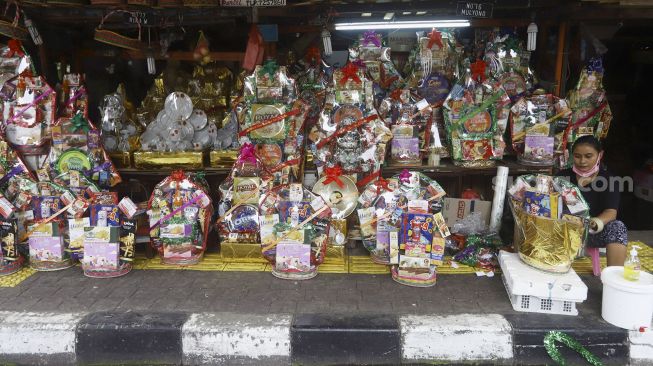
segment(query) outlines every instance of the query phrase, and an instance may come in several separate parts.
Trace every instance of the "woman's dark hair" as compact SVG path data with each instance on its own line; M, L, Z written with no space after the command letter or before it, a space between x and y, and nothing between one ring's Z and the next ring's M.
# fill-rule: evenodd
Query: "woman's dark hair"
M576 147L584 144L589 145L594 148L597 152L601 152L602 151L602 147L601 143L597 138L592 135L586 135L579 137L574 143L572 148L572 152L575 151Z

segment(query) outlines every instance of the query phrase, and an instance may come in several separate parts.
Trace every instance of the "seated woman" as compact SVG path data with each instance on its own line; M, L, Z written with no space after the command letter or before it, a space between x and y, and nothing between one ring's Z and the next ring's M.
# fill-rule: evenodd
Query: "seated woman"
M627 235L627 228L622 222L616 219L620 201L620 192L615 189L611 174L600 164L603 153L600 141L593 136L582 136L576 140L572 148L573 160L573 168L560 171L557 175L569 178L570 182L578 186L589 206L591 218L590 225L590 233L587 244L591 247L605 247L607 251L607 266L623 266L626 257Z

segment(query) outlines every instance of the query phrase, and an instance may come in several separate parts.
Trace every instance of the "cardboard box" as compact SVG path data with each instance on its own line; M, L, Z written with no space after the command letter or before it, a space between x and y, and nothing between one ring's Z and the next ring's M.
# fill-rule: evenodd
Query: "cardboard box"
M442 212L447 226L451 228L455 223L461 220L473 212L480 212L482 217L487 225L489 224L492 202L487 201L453 198L444 198L444 206Z

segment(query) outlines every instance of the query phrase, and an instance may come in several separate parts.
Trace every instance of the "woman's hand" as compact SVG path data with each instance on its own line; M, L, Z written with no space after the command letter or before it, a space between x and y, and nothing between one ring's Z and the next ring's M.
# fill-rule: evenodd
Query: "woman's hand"
M591 234L596 234L600 232L604 229L604 222L598 217L592 217L590 220L589 226L589 230Z
M591 220L590 223L589 228L590 226L590 230L595 231L597 231L598 227L598 225L595 220Z

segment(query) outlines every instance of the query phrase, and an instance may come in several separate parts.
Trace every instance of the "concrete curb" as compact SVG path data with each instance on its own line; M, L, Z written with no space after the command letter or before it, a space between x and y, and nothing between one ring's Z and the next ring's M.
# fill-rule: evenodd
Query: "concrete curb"
M602 359L607 364L653 365L653 332L642 333L628 332L609 325L599 319L531 314L463 314L447 316L377 315L362 316L310 314L285 315L281 314L257 315L227 313L135 312L102 312L81 314L0 312L0 364L12 363L45 365L153 363L193 365L247 365L394 364L457 363L521 365L551 363L541 344L544 334L550 330L560 330L569 333ZM569 364L583 364L571 350L562 350Z
M290 331L292 315L248 315L228 313L211 314L192 314L182 328L183 360L183 365L224 365L228 364L249 365L290 365L291 350Z
M403 353L402 361L407 362L450 361L456 360L467 361L491 361L497 364L512 364L513 354L512 327L504 317L494 314L485 315L471 314L463 314L452 316L405 316L400 318L401 326Z

